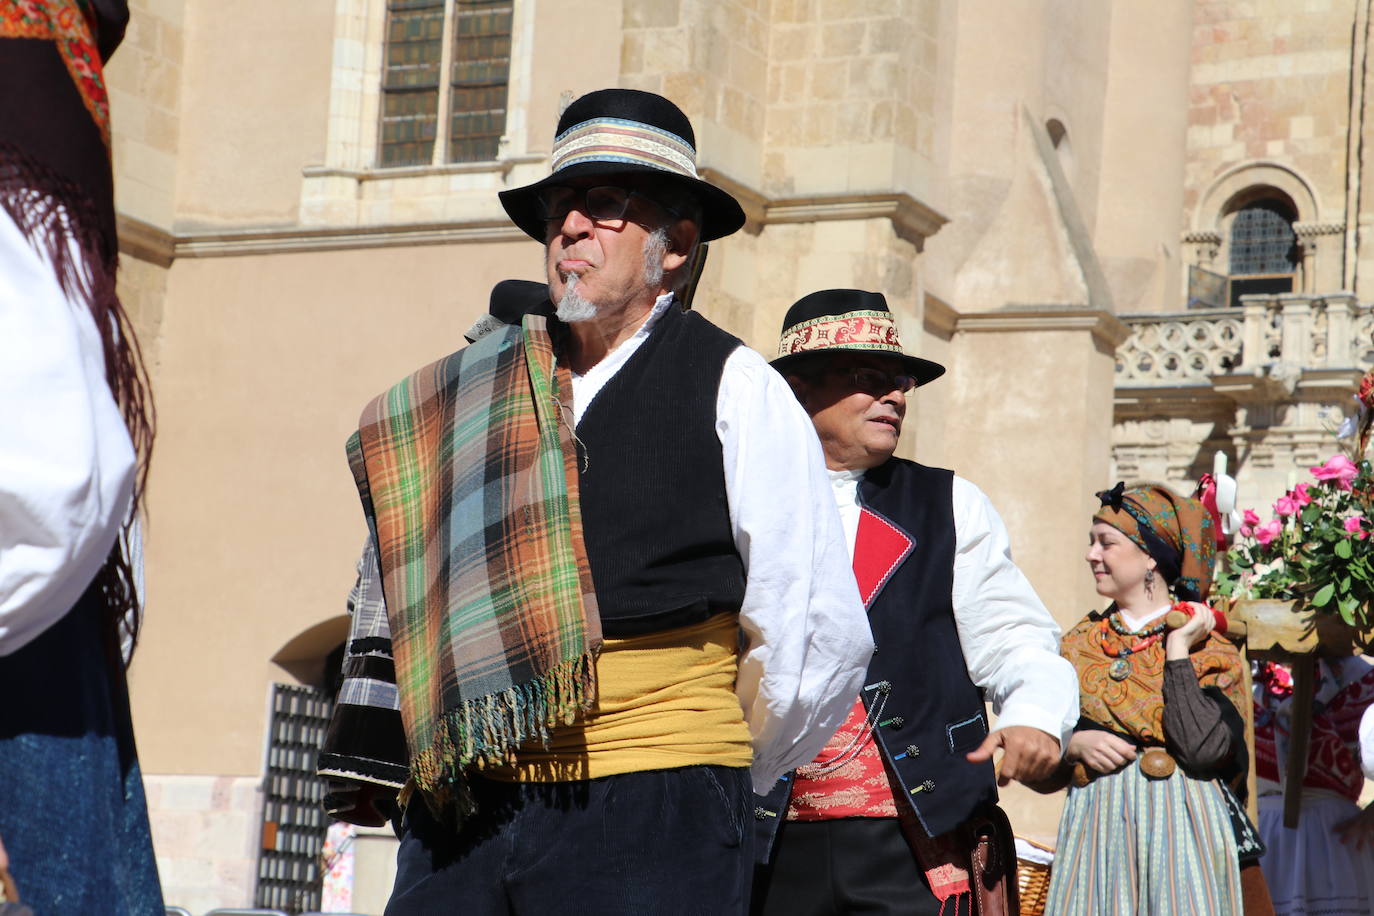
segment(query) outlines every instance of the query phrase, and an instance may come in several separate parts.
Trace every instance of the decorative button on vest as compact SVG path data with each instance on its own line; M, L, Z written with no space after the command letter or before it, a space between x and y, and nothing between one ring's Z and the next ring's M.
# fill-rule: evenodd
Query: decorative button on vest
M880 726L889 727L895 729L900 729L905 723L905 719L901 716L895 716L879 723Z
M762 821L769 817L777 817L776 813L768 810L758 805L754 810L754 815L756 819Z
M934 780L927 779L918 786L910 790L910 794L915 795L922 792L933 792L935 788L935 784Z

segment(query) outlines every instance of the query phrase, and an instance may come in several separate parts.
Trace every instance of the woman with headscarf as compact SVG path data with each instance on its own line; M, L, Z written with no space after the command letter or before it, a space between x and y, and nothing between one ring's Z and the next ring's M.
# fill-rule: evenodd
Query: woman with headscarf
M1091 613L1064 637L1061 650L1079 672L1082 717L1066 749L1063 779L1072 783L1061 823L1046 912L1062 916L1228 916L1242 912L1242 894L1232 810L1241 815L1224 781L1245 771L1243 674L1238 650L1213 632L1214 616L1204 605L1211 583L1215 544L1212 518L1199 500L1180 497L1161 486L1118 487L1099 494L1103 505L1093 518L1087 557L1099 594L1113 601L1105 612ZM1193 614L1184 626L1166 631L1165 616L1181 603Z

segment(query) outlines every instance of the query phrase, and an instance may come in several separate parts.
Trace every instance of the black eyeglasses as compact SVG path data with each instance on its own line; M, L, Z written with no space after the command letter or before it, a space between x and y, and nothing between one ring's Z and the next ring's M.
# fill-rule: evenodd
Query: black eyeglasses
M539 190L538 199L543 219L547 221L561 221L574 209L581 211L591 220L601 222L625 220L632 196L648 201L674 217L681 217L678 212L639 192L618 186L601 186L586 188L575 188L563 186L552 186Z
M852 382L855 389L871 395L878 396L897 390L904 394L914 389L917 385L916 377L904 374L896 374L870 367L849 367L833 367L831 371L846 375Z

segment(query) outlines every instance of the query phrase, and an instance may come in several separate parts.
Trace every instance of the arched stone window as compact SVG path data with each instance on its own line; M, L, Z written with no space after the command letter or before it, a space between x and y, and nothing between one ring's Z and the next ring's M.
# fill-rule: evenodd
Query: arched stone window
M1290 200L1275 193L1257 195L1236 207L1230 215L1228 237L1228 274L1230 278L1230 305L1238 305L1241 295L1285 293L1294 292L1296 276L1301 262L1301 251L1293 225L1296 216Z

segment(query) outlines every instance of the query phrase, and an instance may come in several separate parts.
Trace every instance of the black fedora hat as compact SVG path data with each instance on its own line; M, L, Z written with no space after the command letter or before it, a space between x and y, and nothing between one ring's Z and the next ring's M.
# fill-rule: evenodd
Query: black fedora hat
M893 356L901 360L904 370L915 378L919 387L945 374L946 368L939 363L906 354L902 349L893 317L882 294L854 289L832 289L814 292L800 299L790 307L784 319L777 357L770 364L783 374L802 363L815 359L820 355L837 355L847 352L867 353Z
M560 117L552 150L552 174L535 184L500 192L500 201L513 222L532 238L545 242L545 224L537 197L540 189L576 179L600 176L645 175L692 193L702 207L701 240L710 241L736 232L746 220L741 207L731 195L697 177L694 132L685 114L671 101L653 93L628 89L604 89L585 94L570 104Z

